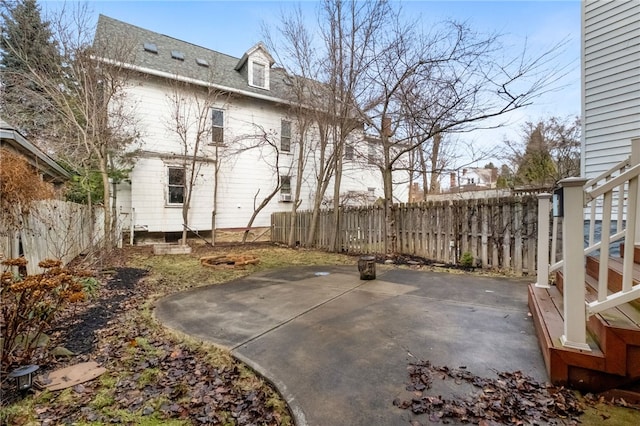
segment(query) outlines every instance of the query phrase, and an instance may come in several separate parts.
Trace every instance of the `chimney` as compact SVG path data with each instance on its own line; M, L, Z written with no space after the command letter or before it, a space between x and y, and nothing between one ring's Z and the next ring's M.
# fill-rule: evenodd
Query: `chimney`
M387 137L388 137L392 136L391 127L391 118L389 117L383 117L381 125L381 130L383 135Z
M450 188L454 188L457 186L456 183L456 176L455 172L451 172L450 175Z

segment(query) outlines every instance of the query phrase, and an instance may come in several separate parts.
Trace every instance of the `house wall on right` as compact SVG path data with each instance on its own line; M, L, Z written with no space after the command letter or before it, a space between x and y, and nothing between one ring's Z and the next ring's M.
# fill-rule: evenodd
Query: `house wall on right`
M583 124L582 147L582 175L590 179L609 169L630 154L630 139L640 137L640 0L584 0L582 4L582 114Z

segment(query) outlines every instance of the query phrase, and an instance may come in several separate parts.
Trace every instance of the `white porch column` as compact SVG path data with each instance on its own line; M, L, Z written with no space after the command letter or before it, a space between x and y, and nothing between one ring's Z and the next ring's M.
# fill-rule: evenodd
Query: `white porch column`
M535 287L549 288L549 227L550 223L549 219L551 194L546 193L538 194L538 233L537 242L538 246L537 253L537 277Z
M564 333L561 337L561 341L564 346L587 351L591 350L586 342L585 274L584 249L584 196L583 187L587 180L583 178L567 178L558 182L564 191L564 199L563 206L564 210L563 229L563 258L564 262L563 273L564 285L563 289L564 311Z

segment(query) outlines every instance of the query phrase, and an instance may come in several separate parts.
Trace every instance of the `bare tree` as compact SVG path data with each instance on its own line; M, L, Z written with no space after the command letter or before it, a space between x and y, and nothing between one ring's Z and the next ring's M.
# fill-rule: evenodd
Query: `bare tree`
M314 159L319 161L320 178L316 178L314 205L321 199L326 189L322 190L322 182L328 179L324 165L326 147L326 143L319 147L314 143L314 136L318 136L318 121L322 108L317 98L314 94L318 94L319 86L317 81L319 68L317 55L313 45L313 38L304 23L304 17L299 6L290 14L282 13L281 24L278 28L279 34L284 41L281 49L273 38L269 28L263 28L264 35L272 49L278 57L278 62L289 66L284 69L286 79L291 91L288 113L295 125L295 131L289 141L291 145L289 149L294 153L296 159L295 172L296 178L291 209L290 235L288 245L293 246L301 243L295 240L295 228L297 212L302 202L301 197L302 184L309 169L309 160ZM315 218L311 221L314 229L319 209L314 209ZM314 156L318 148L321 153L320 157ZM313 239L313 230L309 237ZM323 137L321 142L327 140ZM317 162L311 164L318 166Z
M372 92L377 94L377 103L370 114L372 126L376 128L380 141L380 168L384 182L386 227L386 251L392 253L396 252L396 235L392 212L393 194L392 176L397 164L406 154L427 144L439 141L438 134L464 132L487 127L486 120L497 117L532 103L535 98L551 88L560 76L561 70L549 69L550 61L559 54L560 45L554 46L541 55L530 58L525 51L521 56L505 63L499 62L494 55L500 47L499 37L494 35L484 36L475 33L464 24L451 22L444 24L442 28L426 35L416 34L411 27L398 24L387 36L392 42L377 48L369 55L376 58L369 69L368 76ZM440 156L432 144L431 154L432 172L437 172ZM442 150L441 144L435 148Z
M340 196L345 146L348 137L356 130L361 128L368 116L368 110L371 103L370 81L365 78L374 58L370 53L375 51L378 42L385 39L385 32L392 16L390 3L385 1L360 2L356 1L324 0L321 9L321 28L326 56L322 73L328 94L325 98L330 139L333 145L334 177L333 197L334 203L334 229L338 229L340 221ZM333 232L334 240L331 245L335 250L339 249L338 232Z
M283 17L280 32L284 39L285 58L282 62L288 65L293 77L295 111L300 131L300 140L315 138L314 142L308 141L300 147L299 155L309 155L308 167L314 168L313 215L306 241L313 241L320 209L330 184L333 183L333 207L336 212L340 211L343 162L347 140L354 132L362 128L363 117L355 101L366 96L367 87L361 83L370 58L365 55L370 50L367 46L374 43L382 28L389 7L386 1L365 2L324 0L320 7L320 40L315 40L305 26L303 16L299 9L292 15ZM338 227L340 219L338 213L334 217L334 228ZM335 239L330 244L337 249L337 232L333 232ZM303 174L298 172L299 180ZM294 215L296 207L291 208Z
M320 70L312 76L321 83L319 91L324 120L317 120L320 138L325 135L330 148L325 152L332 157L334 212L339 213L344 151L347 138L366 124L368 140L373 140L373 156L383 181L386 224L386 252L396 252L396 233L392 210L394 202L394 172L416 168L407 157L415 151L422 151L413 158L421 159L425 189L436 190L440 174L450 162L451 149L448 140L442 136L501 126L487 121L530 104L538 96L550 90L562 75L563 69L553 69L550 64L560 55L563 41L537 56L530 56L525 48L520 56L500 61L497 54L502 52L501 38L496 34L483 35L473 32L466 24L446 22L425 34L418 33L415 23L400 21L399 11L388 1L360 2L356 1L325 0L320 7L319 22L322 41L314 48L319 60L311 64ZM294 54L292 60L302 62L306 58ZM339 214L335 214L335 228L339 225ZM290 36L288 45L295 46Z
M181 242L182 246L187 244L187 235L190 228L189 214L192 204L192 197L203 165L213 163L214 170L213 177L213 183L214 203L212 217L212 244L215 244L215 215L217 199L217 192L220 150L224 138L216 130L216 111L212 108L223 106L228 100L228 95L214 88L198 86L175 79L172 83L171 93L167 95L170 114L169 119L166 123L167 130L176 135L180 142L181 151L179 156L180 162L180 167L175 169L175 173L180 174L176 177L183 180L183 186L177 186L176 190L183 193L169 194L169 196L176 196L182 203L182 212L183 228ZM214 155L212 160L210 151L213 145Z
M97 170L102 178L103 203L105 207L104 222L106 247L110 247L113 240L114 218L109 205L112 193L110 181L111 165L120 163L125 147L134 142L138 136L131 104L126 102L125 91L131 72L111 64L115 62L128 62L133 54L133 47L124 39L95 40L93 46L91 40L94 32L89 23L91 19L85 5L73 10L64 9L51 23L54 43L59 49L60 61L43 68L24 55L24 51L11 45L6 46L14 56L19 57L25 65L20 79L14 80L26 82L13 90L25 91L30 99L36 98L46 106L46 110L53 114L50 127L40 136L49 140L57 155L80 170ZM112 59L108 61L101 60L108 57Z

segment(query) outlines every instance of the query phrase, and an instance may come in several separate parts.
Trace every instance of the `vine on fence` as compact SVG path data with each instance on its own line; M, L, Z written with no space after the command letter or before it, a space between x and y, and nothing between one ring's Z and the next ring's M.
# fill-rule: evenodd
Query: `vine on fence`
M87 293L94 289L96 281L89 272L61 267L62 261L47 259L38 264L45 272L31 275L24 273L27 261L22 257L3 261L4 270L0 276L0 298L2 302L0 310L0 335L2 336L1 361L3 371L14 364L25 364L30 362L52 322L67 303L74 303L85 299ZM11 271L17 269L17 273Z

